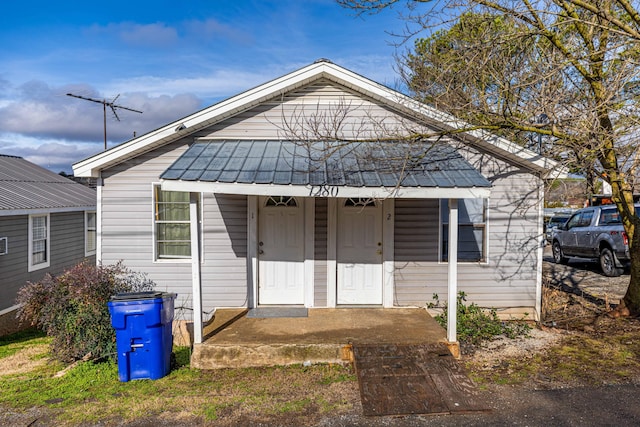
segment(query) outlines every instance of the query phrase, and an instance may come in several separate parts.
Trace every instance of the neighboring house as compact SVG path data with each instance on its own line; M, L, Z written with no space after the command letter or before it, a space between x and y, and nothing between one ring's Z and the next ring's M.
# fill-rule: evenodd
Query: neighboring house
M29 281L40 281L47 273L58 274L84 260L95 264L96 242L96 191L27 161L20 157L0 155L0 335L16 331L21 328L15 316L17 307L15 300L18 290Z
M532 152L487 132L473 131L438 138L437 133L462 126L452 117L323 59L310 65L221 102L73 165L76 176L98 177L98 260L107 264L123 259L127 267L147 273L162 289L179 293L177 305L194 308L194 342L202 342L202 313L209 314L216 308L272 306L337 307L425 307L437 293L442 302L454 301L459 290L481 306L498 308L499 315L540 317L544 178L558 165ZM449 328L449 341L455 341L455 328Z

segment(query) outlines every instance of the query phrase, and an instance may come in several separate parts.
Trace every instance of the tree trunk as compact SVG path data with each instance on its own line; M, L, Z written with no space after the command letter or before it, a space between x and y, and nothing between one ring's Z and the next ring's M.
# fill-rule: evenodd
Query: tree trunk
M635 233L629 244L630 256L631 260L630 265L630 280L629 285L619 307L614 312L615 317L622 315L626 316L630 315L635 316L640 315L640 233ZM634 220L634 225L638 226L640 222L637 217Z

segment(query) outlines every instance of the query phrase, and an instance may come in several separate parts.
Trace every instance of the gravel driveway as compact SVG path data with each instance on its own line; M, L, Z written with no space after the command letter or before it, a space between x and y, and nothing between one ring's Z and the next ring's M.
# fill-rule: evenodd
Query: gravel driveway
M590 262L582 260L570 259L568 265L554 264L550 246L546 246L544 252L543 277L546 283L563 290L586 298L605 303L618 304L620 300L624 295L629 283L629 274L626 273L618 277L613 278L602 275L598 262L595 260Z

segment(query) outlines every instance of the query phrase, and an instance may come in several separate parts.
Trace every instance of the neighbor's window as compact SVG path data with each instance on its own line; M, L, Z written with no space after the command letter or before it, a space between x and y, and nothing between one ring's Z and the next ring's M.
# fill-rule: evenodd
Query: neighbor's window
M458 199L458 261L465 262L478 262L485 261L486 257L486 199ZM441 239L442 243L441 260L446 262L448 259L448 234L449 216L448 199L440 199L441 221Z
M190 229L190 194L186 192L162 191L159 186L154 186L154 210L156 257L158 259L181 259L190 258L191 254Z
M87 256L92 255L96 253L96 242L97 244L96 235L97 230L96 223L96 211L85 211L85 255Z
M28 270L32 271L48 267L50 264L50 245L49 214L42 215L29 215L29 251Z

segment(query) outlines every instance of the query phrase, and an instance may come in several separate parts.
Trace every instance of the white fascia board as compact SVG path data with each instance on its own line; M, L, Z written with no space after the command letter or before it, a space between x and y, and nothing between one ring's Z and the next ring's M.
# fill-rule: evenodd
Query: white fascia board
M251 184L206 182L198 181L163 180L161 184L161 190L167 191L251 195L258 196L284 196L328 198L332 197L351 198L374 198L378 199L393 198L426 198L430 199L467 198L489 198L491 189L487 187L455 188L429 187L358 187L336 186L317 187L297 185Z
M45 208L23 209L0 210L0 217L12 216L29 215L35 215L55 213L79 212L84 211L96 211L96 205L91 205L89 206L59 207L55 208Z

